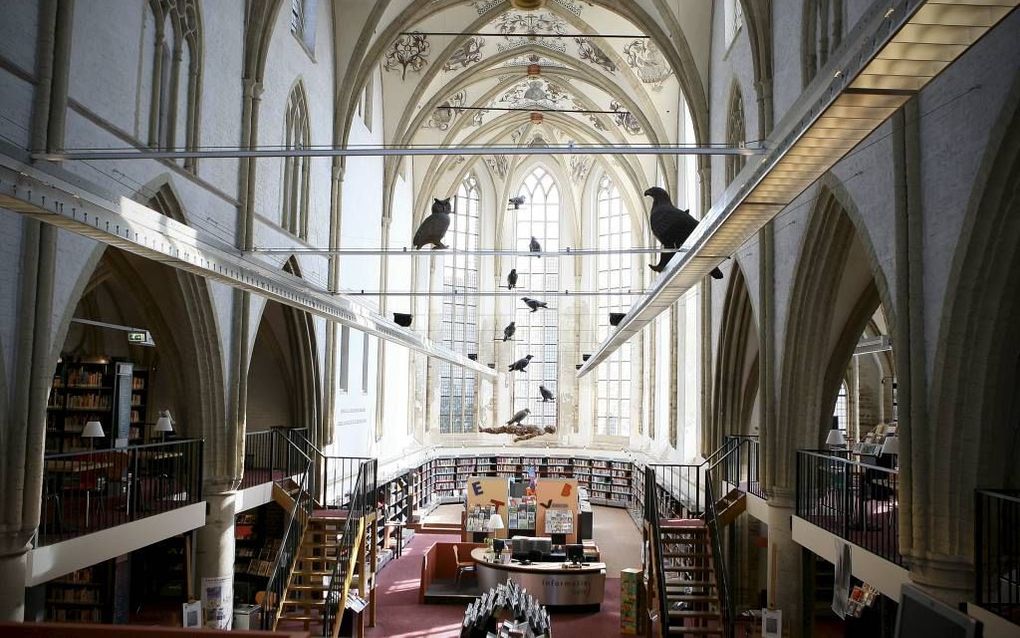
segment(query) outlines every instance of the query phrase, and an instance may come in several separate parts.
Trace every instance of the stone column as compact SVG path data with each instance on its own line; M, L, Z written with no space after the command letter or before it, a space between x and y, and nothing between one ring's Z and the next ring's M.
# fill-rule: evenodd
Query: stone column
M0 580L0 621L22 622L24 616L25 606L25 589L27 578L27 553L30 548L28 541L30 535L12 533L0 535L0 572L3 576Z
M201 592L202 578L228 577L233 579L235 554L235 538L236 490L217 493L207 493L205 497L207 504L207 513L206 524L197 531L196 569L197 575L196 591Z
M802 547L792 540L791 518L794 513L793 496L792 492L783 495L771 493L768 503L768 603L770 607L782 610L784 631L791 638L798 638L802 636L803 614L803 598Z

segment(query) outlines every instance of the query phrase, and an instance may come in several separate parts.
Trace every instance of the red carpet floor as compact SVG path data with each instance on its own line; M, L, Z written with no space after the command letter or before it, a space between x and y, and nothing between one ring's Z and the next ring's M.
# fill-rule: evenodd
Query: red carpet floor
M402 557L389 563L378 575L377 588L377 622L375 627L368 630L367 635L374 638L458 638L465 607L460 605L430 604L418 604L418 591L422 554L434 542L456 542L460 538L452 535L417 534L407 546ZM553 613L552 633L555 638L569 638L577 636L589 638L619 637L619 579L607 579L604 603L599 613L574 614Z

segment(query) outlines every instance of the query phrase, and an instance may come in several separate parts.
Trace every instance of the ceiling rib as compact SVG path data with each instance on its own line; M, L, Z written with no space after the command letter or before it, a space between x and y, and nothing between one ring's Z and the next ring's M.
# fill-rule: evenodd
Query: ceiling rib
M618 249L589 249L567 248L557 251L542 251L536 252L508 249L476 249L472 250L446 249L433 250L429 249L415 250L409 247L389 249L363 248L341 248L335 249L311 247L258 247L251 249L250 253L275 254L301 254L351 256L411 256L418 257L469 256L512 256L525 258L532 257L561 258L593 256L641 254L657 254L665 252L661 247Z
M969 5L953 0L936 1L902 0L879 7L877 2L849 36L843 54L831 62L801 96L767 142L769 150L759 163L749 163L684 244L687 251L675 257L643 297L635 302L617 328L596 350L576 375L584 377L699 282L721 261L717 255L730 255L914 95L1018 5L1016 0L970 0Z
M16 161L0 152L0 207L25 214L108 245L235 288L245 290L377 337L431 357L465 368L486 378L495 379L495 371L397 325L361 302L320 289L261 260L240 255L236 248L165 216L125 197L117 204L94 197L50 174Z

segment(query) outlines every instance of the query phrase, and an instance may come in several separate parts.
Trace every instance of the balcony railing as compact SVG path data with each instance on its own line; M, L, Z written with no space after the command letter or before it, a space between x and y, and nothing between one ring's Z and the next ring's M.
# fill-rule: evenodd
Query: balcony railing
M202 440L191 439L92 451L47 455L44 460L41 522L35 545L44 546L123 524L199 502L201 498L202 472Z
M725 435L724 440L724 447L733 450L721 466L723 480L746 492L763 499L768 499L760 479L759 472L760 445L758 435Z
M244 469L240 489L299 475L303 471L307 460L298 448L287 441L293 437L292 433L297 431L283 428L273 428L269 430L245 433L245 446ZM307 428L301 428L300 432L306 432Z
M1020 530L1020 490L977 490L975 509L975 591L978 605L1016 624L1020 624Z
M796 510L797 516L898 565L904 565L898 546L898 474L896 470L858 462L824 451L799 450L797 457L797 479Z
M654 473L658 513L664 518L697 518L702 516L706 509L706 472L715 465L715 476L763 498L767 498L759 480L759 445L757 436L726 436L722 445L699 464L651 464L647 467ZM645 493L644 499L652 498L650 494Z

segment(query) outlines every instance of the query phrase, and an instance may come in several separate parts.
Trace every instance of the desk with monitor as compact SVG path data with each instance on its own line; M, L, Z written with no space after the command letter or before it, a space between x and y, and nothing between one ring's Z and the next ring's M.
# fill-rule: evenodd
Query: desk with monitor
M545 560L537 561L512 559L510 563L500 563L498 557L484 548L475 548L470 555L475 562L479 588L483 591L511 580L525 589L542 604L548 606L600 606L604 598L606 574L606 564L598 562L571 564L554 552L542 555ZM551 538L527 540L541 542L548 541L551 546ZM528 550L528 556L535 556L540 550Z

